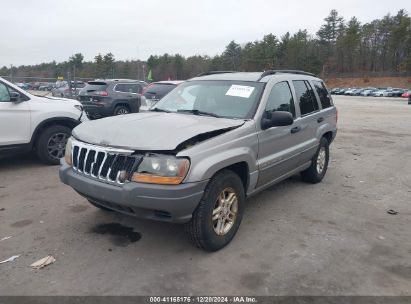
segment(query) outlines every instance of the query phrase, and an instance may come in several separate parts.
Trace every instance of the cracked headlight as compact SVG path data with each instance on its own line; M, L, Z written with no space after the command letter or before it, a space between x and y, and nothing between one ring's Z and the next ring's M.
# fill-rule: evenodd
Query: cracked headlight
M160 184L168 184L175 185L179 184L183 181L187 174L190 164L189 160L185 158L178 158L173 156L163 155L150 155L144 157L136 172L132 176L131 180L135 182L145 183Z

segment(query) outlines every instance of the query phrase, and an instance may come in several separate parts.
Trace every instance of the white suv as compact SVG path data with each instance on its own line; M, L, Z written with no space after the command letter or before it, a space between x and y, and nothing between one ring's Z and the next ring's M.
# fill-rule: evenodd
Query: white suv
M82 105L77 101L63 98L39 97L22 90L4 79L0 78L0 155L13 154L17 152L26 152L35 150L40 160L47 164L59 164L59 159L64 156L66 140L71 134L71 130L82 121L87 120L87 118L83 111Z

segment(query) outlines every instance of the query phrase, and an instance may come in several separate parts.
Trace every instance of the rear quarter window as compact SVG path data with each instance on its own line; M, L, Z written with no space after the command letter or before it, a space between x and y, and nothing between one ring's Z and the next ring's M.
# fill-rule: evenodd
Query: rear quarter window
M295 89L296 97L299 104L301 115L302 116L304 116L310 114L319 110L319 106L316 98L312 88L308 81L302 80L293 80L293 85Z
M312 81L313 84L318 95L320 99L321 104L323 109L328 108L332 106L332 103L330 95L323 82L319 81Z

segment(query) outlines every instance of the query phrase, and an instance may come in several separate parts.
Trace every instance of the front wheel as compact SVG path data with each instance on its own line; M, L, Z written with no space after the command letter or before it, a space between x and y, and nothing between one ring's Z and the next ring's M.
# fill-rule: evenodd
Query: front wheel
M36 142L36 151L39 158L42 162L51 165L58 165L60 162L60 158L64 157L65 152L65 148L67 141L71 134L71 129L65 126L58 125L54 126L51 126L42 131Z
M232 240L238 229L242 219L245 202L245 194L243 184L238 175L231 171L227 170L223 170L212 178L207 186L202 199L194 213L190 222L186 224L186 230L193 243L198 247L207 251L216 251L224 247Z
M311 183L317 183L321 182L326 173L328 167L329 157L329 144L328 140L324 137L322 137L320 143L318 150L314 156L310 167L301 173L304 181Z

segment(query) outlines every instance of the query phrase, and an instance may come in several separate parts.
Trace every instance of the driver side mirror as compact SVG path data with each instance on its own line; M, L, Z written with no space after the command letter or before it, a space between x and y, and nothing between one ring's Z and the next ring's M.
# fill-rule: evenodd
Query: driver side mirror
M20 100L20 94L16 92L10 92L10 101L15 102L19 102Z
M282 111L273 111L271 112L266 112L264 117L261 122L261 128L264 130L271 128L271 127L286 126L292 125L294 121L294 119L291 113L290 112Z

